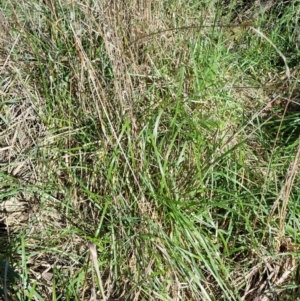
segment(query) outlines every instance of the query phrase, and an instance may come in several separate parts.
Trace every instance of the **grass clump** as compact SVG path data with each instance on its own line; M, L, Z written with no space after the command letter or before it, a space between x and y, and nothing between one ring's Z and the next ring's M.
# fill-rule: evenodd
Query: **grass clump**
M19 2L8 0L0 7L3 15L1 41L7 41L1 49L2 70L0 119L1 135L1 217L6 228L2 235L6 244L0 264L1 296L6 300L272 300L297 300L299 280L298 266L299 223L297 162L299 158L298 133L291 141L285 137L287 132L297 133L298 121L290 106L298 87L297 47L289 48L298 35L295 26L299 8L296 3L285 4L279 16L275 6L270 3L262 10L253 3L244 11L245 5L215 1L183 3L179 1L142 3L135 1L126 4L106 1L79 2L71 1ZM13 281L8 282L7 269L14 271ZM295 29L291 39L285 25Z

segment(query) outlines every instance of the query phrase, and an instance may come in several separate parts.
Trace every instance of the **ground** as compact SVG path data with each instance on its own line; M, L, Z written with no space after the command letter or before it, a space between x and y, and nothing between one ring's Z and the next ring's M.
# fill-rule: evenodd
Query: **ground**
M235 300L253 301L299 300L299 187L298 164L300 151L299 140L299 20L300 4L296 1L131 1L127 3L116 1L23 1L7 0L0 3L0 299L7 300Z

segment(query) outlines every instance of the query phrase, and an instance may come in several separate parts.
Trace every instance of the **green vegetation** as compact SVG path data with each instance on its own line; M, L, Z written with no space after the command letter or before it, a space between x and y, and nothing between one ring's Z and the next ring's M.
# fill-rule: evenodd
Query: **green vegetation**
M299 1L265 2L259 6L253 1L149 1L119 1L1 0L0 47L0 211L1 222L7 227L0 234L0 299L20 301L35 300L165 300L243 300L248 301L299 300L300 270L299 266L300 215L298 163L300 150L299 141L299 41Z

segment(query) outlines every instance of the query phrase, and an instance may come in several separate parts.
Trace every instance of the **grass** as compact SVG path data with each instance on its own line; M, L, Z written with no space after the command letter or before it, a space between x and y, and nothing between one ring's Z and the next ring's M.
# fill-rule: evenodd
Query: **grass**
M217 1L164 2L160 1L117 3L106 1L22 1L6 0L1 3L1 40L0 175L1 218L7 229L1 236L0 297L4 300L218 300L298 300L299 296L299 177L297 171L299 156L299 113L295 112L299 79L298 18L300 6L297 1L276 5L270 2L265 7L233 2Z

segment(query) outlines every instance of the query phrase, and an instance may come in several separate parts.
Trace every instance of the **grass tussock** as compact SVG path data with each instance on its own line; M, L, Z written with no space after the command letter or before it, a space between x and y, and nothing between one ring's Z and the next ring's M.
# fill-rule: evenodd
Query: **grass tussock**
M0 217L0 297L4 300L208 300L243 300L248 301L299 300L299 187L298 164L300 152L299 139L299 3L295 1L257 3L238 1L126 1L25 1L5 0L0 5L0 98Z

